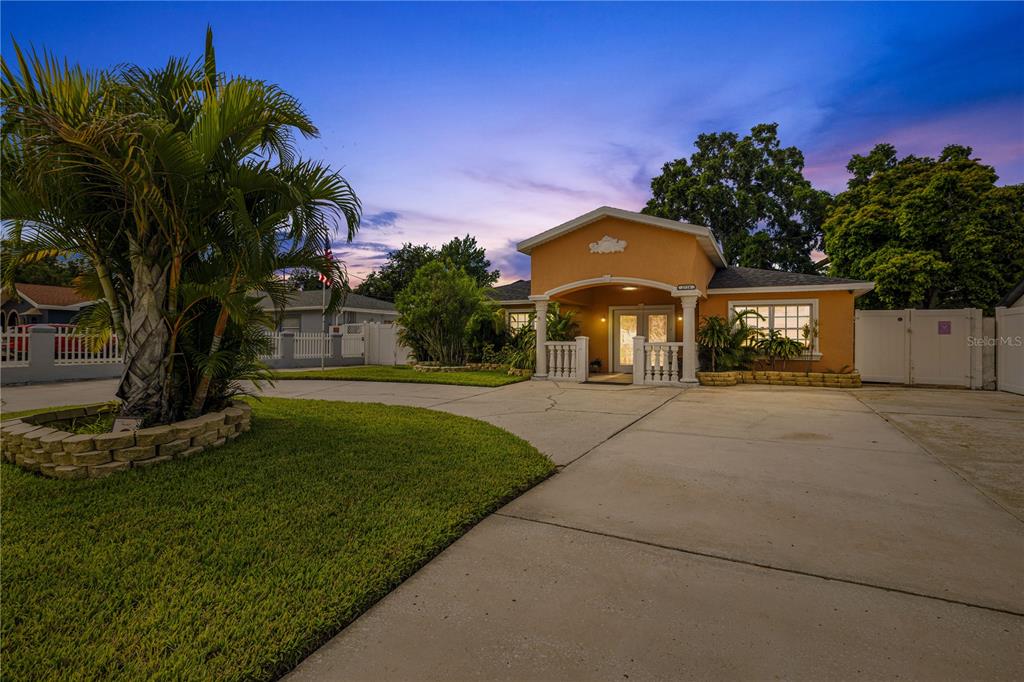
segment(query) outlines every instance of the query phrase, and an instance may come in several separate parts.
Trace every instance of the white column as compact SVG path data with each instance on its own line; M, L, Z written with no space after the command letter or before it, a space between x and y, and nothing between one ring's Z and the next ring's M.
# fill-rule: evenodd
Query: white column
M644 336L633 336L633 356L632 360L633 376L633 383L636 385L641 385L645 383L645 376L647 359L644 352L644 344L646 340Z
M696 329L696 318L695 313L697 301L697 296L684 296L679 299L683 309L683 363L681 381L685 383L696 383L697 357L697 348L695 339Z
M575 339L576 345L575 349L576 361L576 380L580 383L584 383L588 380L589 366L589 338L586 336L577 336Z
M535 379L547 379L547 356L546 352L547 332L546 326L547 322L547 313L548 301L547 297L538 298L530 297L534 300L536 309L535 320L536 342L536 364L534 376Z

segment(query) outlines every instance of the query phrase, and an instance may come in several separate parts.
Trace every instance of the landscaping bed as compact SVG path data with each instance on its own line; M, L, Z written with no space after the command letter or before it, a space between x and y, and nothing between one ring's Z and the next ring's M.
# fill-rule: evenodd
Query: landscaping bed
M218 447L250 430L251 406L240 402L222 410L179 422L130 431L110 432L116 407L108 403L97 405L50 410L3 421L0 448L3 461L15 464L23 469L54 478L69 479L100 478L135 467L146 467L198 454L208 448Z
M96 481L52 481L4 464L0 492L3 521L0 620L5 678L29 679L57 671L78 679L274 679L284 674L492 510L549 475L554 465L525 441L481 421L417 408L304 400L266 399L254 403L254 431L218 450L163 467L134 470Z
M435 371L431 372L417 371L412 366L375 366L371 365L327 369L322 371L315 369L299 371L278 371L274 373L274 379L304 379L395 382L404 383L425 383L490 387L498 387L528 379L529 375L510 375L506 371L466 369L455 371Z
M862 385L860 373L830 373L744 370L744 371L699 372L695 375L702 386L732 386L743 383L750 384L824 387L837 388L858 388Z

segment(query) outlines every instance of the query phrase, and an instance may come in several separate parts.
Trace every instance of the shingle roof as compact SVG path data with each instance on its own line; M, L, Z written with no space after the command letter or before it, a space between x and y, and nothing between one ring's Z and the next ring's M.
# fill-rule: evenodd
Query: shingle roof
M531 281L521 279L506 285L494 287L488 291L488 295L493 298L500 301L522 300L526 300L529 296L531 292Z
M775 270L730 266L716 271L709 284L708 289L802 286L847 284L870 284L870 282L860 280L799 273L784 272Z
M341 309L363 309L387 311L397 311L393 303L353 293L348 293ZM301 308L315 308L321 306L323 298L322 292L318 290L296 292L286 309ZM267 298L262 301L262 307L271 309L272 305Z
M28 299L39 307L48 307L52 306L59 307L78 306L92 302L91 300L81 295L72 287L34 284L16 283L15 288L20 296Z

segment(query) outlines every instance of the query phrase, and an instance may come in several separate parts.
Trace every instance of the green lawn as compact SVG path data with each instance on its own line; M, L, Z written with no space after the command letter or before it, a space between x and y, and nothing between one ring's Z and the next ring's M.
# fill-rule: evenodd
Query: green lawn
M355 366L351 367L327 369L323 371L315 369L296 371L278 371L273 374L276 379L316 379L443 384L489 387L497 387L526 380L528 377L510 376L504 371L485 370L452 372L418 372L407 366Z
M291 668L488 513L551 473L553 464L525 441L483 422L417 408L305 400L265 399L254 402L254 429L229 445L188 459L92 481L51 481L3 463L0 490L2 573L0 577L0 629L4 678L23 679L62 676L79 679L274 679Z

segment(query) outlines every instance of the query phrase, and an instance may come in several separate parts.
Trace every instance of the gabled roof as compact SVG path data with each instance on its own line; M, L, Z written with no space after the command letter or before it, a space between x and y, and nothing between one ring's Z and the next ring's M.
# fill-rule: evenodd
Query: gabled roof
M349 292L345 298L344 302L338 311L353 310L378 311L384 313L397 313L394 303ZM322 308L323 293L319 290L295 292L285 310L318 310ZM272 302L265 297L260 305L265 309L273 308Z
M499 301L523 301L527 300L531 292L531 281L520 279L512 283L487 289L487 295L492 298Z
M730 266L716 271L708 286L709 292L720 293L735 289L786 289L797 288L818 289L840 289L853 290L863 294L873 289L874 284L868 281L799 273L786 272L776 270Z
M694 235L707 256L716 267L725 267L726 263L720 247L710 228L657 217L607 206L602 206L590 212L527 239L517 244L517 250L528 255L535 247L603 218L611 217L665 229Z
M50 285L15 283L15 288L19 297L33 306L40 309L60 309L77 310L94 302L80 294L72 287Z

